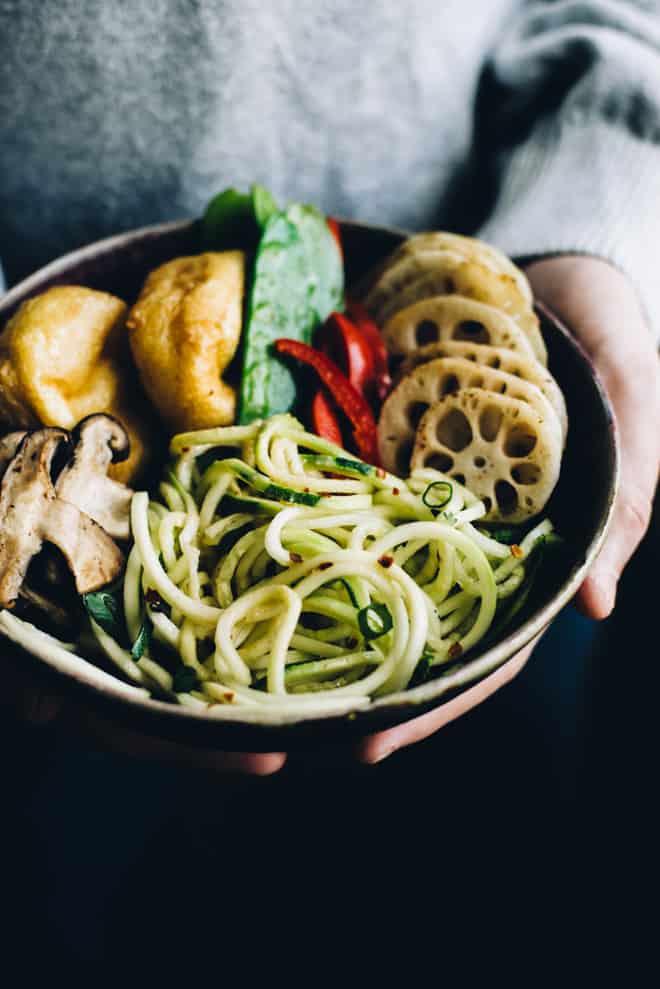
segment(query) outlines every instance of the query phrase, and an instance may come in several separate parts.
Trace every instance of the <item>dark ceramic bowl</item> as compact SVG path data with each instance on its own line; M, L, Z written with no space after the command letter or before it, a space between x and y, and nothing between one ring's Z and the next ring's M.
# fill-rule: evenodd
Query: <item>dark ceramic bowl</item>
M547 511L568 546L563 559L546 573L518 623L501 640L479 651L456 673L372 703L368 708L349 714L283 717L277 712L217 706L203 714L174 704L153 700L88 662L82 669L68 661L65 652L57 659L41 651L38 658L47 664L62 686L78 692L81 700L99 712L153 735L217 749L260 751L284 750L331 742L345 743L365 733L390 727L445 704L479 683L476 700L484 697L508 678L500 668L547 626L574 595L602 545L612 510L618 474L618 459L611 407L591 364L568 330L543 306L537 306L549 355L549 364L566 397L570 426L560 479ZM197 223L184 221L140 229L95 243L58 259L13 288L0 302L0 326L23 300L56 284L77 284L114 293L129 303L135 299L148 272L165 261L202 250ZM400 232L345 221L342 231L348 285L355 284L406 236ZM3 654L13 651L27 665L38 660L2 638Z

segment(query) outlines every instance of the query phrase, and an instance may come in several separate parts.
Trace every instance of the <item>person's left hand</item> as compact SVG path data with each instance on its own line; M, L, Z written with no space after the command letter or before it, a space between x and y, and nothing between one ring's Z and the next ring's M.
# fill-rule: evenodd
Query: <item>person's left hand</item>
M536 262L526 270L536 297L542 299L572 329L591 358L612 402L620 443L621 479L608 538L576 598L579 609L590 618L604 619L614 607L618 579L648 528L660 457L660 377L657 352L651 331L644 319L635 291L626 277L605 261L583 256L566 256ZM356 749L356 759L366 763L377 763L399 749L421 741L487 698L521 671L536 644L536 640L483 681L432 712L390 730L365 737Z

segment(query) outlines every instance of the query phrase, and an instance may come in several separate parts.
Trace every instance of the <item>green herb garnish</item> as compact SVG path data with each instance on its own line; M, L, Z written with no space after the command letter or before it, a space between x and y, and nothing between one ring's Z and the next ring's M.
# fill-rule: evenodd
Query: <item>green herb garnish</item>
M433 510L439 510L445 507L451 501L453 494L453 487L451 483L446 481L434 481L428 485L422 495L422 500L425 506Z
M131 648L131 656L135 662L139 662L142 657L148 648L151 641L153 626L151 620L146 615L139 630L136 638Z
M83 603L89 615L100 627L117 641L121 641L123 637L124 622L121 604L113 592L108 590L103 590L86 594L82 596Z
M357 617L360 630L365 639L369 640L380 637L390 631L393 625L392 617L389 610L386 605L379 603L369 605L359 611Z

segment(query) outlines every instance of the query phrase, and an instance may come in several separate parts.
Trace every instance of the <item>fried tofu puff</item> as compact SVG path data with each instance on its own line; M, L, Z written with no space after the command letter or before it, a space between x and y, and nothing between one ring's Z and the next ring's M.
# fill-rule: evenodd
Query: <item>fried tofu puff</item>
M161 266L149 275L127 321L131 349L146 392L172 430L177 431L228 425L234 421L236 408L235 390L222 379L222 375L235 353L240 339L245 275L245 255L238 250L178 258Z
M71 429L80 420L93 413L109 413L123 423L130 437L131 451L128 460L110 467L109 475L118 481L131 483L143 468L153 432L152 417L139 387L126 342L124 320L127 308L124 302L110 294L76 286L58 286L23 302L0 335L0 425L11 429L44 426Z

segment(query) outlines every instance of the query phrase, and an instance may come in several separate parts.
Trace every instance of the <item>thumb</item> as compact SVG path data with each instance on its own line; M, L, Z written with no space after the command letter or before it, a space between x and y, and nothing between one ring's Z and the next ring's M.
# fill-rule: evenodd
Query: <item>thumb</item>
M614 510L609 535L602 550L580 590L577 601L581 610L590 616L599 619L607 617L614 607L618 582L625 567L646 532L651 517L651 503L650 496L629 484L623 483Z

